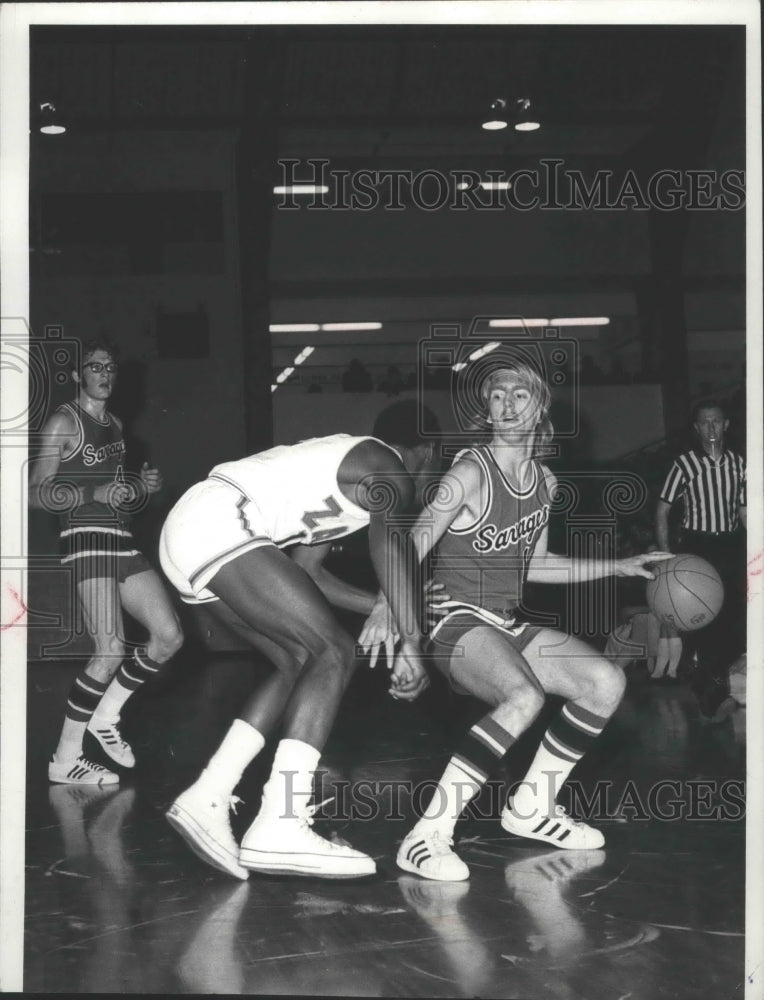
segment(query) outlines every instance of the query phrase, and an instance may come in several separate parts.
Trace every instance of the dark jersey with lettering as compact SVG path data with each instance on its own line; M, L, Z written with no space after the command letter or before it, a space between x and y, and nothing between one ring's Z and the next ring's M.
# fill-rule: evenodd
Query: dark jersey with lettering
M64 404L58 408L58 412L64 412L72 418L77 430L76 446L71 454L61 459L57 476L59 492L65 488L65 484L92 489L105 484L122 481L124 473L125 447L122 430L114 417L109 413L103 422L96 419L75 402ZM77 525L119 524L126 525L130 518L122 513L117 513L107 504L92 500L61 513L62 527L71 527Z
M526 489L518 490L505 478L488 446L478 446L460 452L454 461L466 456L479 464L486 494L484 509L473 524L457 529L452 527L443 535L436 549L433 577L455 601L508 612L520 606L528 566L539 537L549 520L550 500L542 467L535 460L531 460L531 479Z

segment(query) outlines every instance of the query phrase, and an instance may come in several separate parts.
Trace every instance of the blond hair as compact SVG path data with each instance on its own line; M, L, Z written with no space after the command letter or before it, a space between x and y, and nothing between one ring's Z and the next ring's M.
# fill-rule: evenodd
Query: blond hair
M487 375L480 388L480 396L483 403L487 406L490 394L494 387L508 380L525 384L528 388L540 412L540 417L534 434L534 454L538 454L552 441L554 430L549 414L551 403L551 393L548 385L530 365L519 362L511 367L503 367L495 369Z

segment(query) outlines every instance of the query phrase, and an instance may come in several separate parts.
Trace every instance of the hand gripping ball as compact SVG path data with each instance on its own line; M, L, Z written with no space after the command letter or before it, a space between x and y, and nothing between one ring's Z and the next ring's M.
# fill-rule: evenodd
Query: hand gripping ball
M693 631L704 627L712 622L721 609L724 597L724 586L716 569L706 560L691 554L681 554L670 560L654 564L650 568L656 579L647 582L646 591L647 603L657 618L681 631Z

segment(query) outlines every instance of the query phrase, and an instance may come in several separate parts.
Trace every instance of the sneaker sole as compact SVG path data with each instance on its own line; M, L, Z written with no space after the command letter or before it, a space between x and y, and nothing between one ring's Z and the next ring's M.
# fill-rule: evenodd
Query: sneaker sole
M243 847L239 854L239 862L243 867L265 874L288 874L312 877L339 878L358 878L376 874L376 865L373 859L344 859L343 863L338 862L342 859L331 858L332 865L326 865L330 859L323 855L289 854L280 852L266 851Z
M118 784L120 779L118 775L111 773L109 775L100 777L96 780L92 780L80 778L58 777L53 777L49 772L48 779L51 783L58 784L74 785L105 786Z
M136 762L134 756L128 761L121 759L113 754L108 744L103 741L96 731L88 728L87 731L96 741L103 751L109 758L113 762L119 766L128 769L134 768Z
M419 876L427 880L445 882L460 882L469 879L469 870L462 874L447 876L449 875L431 874L426 872L405 858L397 857L396 864L405 871Z
M248 879L248 873L215 842L206 837L206 832L191 815L180 807L175 804L165 813L167 821L184 840L190 848L199 858L218 870L241 880Z
M593 850L597 850L603 847L605 842L601 833L594 843L577 844L568 843L568 838L561 840L556 840L553 833L550 837L540 832L536 833L523 829L514 828L506 822L504 816L501 817L501 827L508 833L522 838L535 840L555 847L559 849L588 851Z

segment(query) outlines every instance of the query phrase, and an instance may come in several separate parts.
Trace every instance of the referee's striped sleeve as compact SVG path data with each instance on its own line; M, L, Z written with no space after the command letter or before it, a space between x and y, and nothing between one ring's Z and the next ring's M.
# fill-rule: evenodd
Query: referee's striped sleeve
M739 498L739 505L744 507L747 506L746 499L746 469L745 460L740 457L738 458L739 466L740 483Z
M670 504L674 502L681 491L684 483L684 473L678 462L675 460L667 476L660 494L660 499Z

